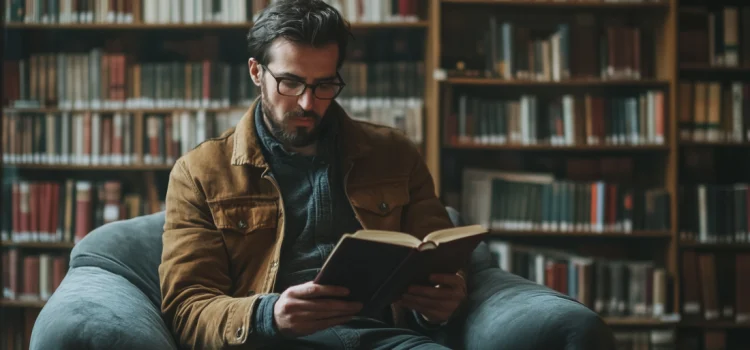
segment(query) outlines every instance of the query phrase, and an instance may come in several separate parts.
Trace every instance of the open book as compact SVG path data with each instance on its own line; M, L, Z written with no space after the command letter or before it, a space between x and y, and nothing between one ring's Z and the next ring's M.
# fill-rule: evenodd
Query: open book
M343 235L314 280L317 284L349 287L350 293L345 299L362 302L364 306L360 316L375 316L404 293L411 284L431 285L429 275L433 273L455 273L466 266L469 261L471 254L487 233L486 229L478 224L441 230L430 233L422 241L408 234L393 231L363 230Z

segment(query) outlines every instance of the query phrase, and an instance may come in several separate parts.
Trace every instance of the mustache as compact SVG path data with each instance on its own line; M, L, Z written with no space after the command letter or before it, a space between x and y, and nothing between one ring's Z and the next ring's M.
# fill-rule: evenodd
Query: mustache
M313 111L305 111L300 109L296 111L290 112L286 114L287 117L300 118L302 117L307 118L311 118L317 121L321 119L321 116L320 116Z

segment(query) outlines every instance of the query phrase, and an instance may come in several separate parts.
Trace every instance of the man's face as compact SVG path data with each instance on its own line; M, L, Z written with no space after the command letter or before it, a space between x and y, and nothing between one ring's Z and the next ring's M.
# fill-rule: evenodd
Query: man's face
M280 94L277 88L277 81L274 77L312 84L323 82L338 82L336 66L338 57L338 47L334 42L318 48L292 42L282 38L278 38L274 41L269 49L270 60L265 71L256 59L249 59L249 69L254 82L261 87L262 109L266 119L266 124L274 136L285 146L302 147L310 145L317 141L321 121L332 100L322 100L315 97L312 90L308 87L301 96L287 96Z

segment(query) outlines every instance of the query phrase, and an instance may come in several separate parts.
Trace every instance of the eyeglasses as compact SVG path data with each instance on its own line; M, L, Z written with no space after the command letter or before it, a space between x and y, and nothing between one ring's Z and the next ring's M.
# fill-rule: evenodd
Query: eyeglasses
M295 79L275 76L265 65L260 65L264 70L268 71L271 76L277 81L277 90L280 95L293 97L302 95L305 91L308 88L312 89L314 97L323 100L330 100L336 98L346 85L337 71L337 77L340 82L325 82L314 84L309 84Z

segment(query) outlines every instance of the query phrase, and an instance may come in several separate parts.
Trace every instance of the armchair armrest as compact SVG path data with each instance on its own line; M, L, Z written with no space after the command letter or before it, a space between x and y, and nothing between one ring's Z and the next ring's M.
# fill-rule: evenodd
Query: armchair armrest
M171 334L161 318L160 312L143 292L123 277L97 267L83 266L71 269L57 290L42 309L33 328L30 349L177 349Z
M524 350L539 349L557 350L555 349L598 350L614 349L614 338L611 330L595 312L567 296L497 268L493 267L482 270L470 276L469 285L470 294L465 309L465 323L457 326L455 330L461 339L458 346L468 349L496 349L503 348Z

